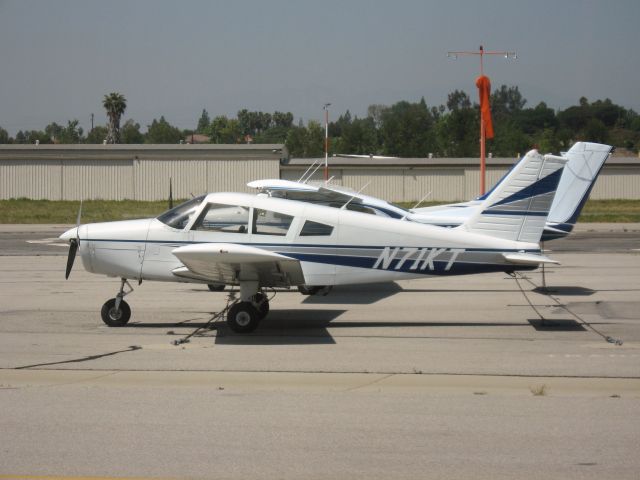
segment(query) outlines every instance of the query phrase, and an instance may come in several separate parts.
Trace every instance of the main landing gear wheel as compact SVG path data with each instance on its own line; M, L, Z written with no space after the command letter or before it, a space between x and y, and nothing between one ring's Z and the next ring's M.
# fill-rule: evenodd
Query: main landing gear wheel
M237 333L249 333L254 331L260 323L260 314L251 302L240 302L233 305L229 310L227 314L227 324L231 330Z
M221 284L209 284L207 285L209 289L209 290L213 292L217 292L224 291L226 286L227 285Z
M299 285L297 288L299 292L303 295L314 295L316 294L324 288L324 286L317 286Z
M260 321L261 320L266 317L269 312L269 302L267 297L264 293L258 292L254 297L254 305L258 313Z
M126 325L131 316L131 310L128 304L123 300L120 301L119 309L116 309L116 298L111 298L102 306L101 313L102 320L105 324L111 327L120 327Z

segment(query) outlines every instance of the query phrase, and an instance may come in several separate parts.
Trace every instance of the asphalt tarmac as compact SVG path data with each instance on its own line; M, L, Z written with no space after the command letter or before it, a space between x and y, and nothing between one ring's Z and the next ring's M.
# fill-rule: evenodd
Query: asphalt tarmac
M110 329L100 322L100 305L117 292L118 280L87 274L78 261L68 281L63 280L67 249L56 238L65 226L0 226L0 478L140 477L156 478L638 478L640 433L640 225L581 225L570 238L547 243L548 254L562 263L546 271L547 292L537 271L517 279L500 274L409 281L380 285L336 288L327 296L304 297L295 291L276 291L270 314L253 335L236 335L219 322L208 325L209 318L226 304L228 293L212 293L199 285L144 283L126 298L134 311L128 327ZM187 343L173 344L193 333Z

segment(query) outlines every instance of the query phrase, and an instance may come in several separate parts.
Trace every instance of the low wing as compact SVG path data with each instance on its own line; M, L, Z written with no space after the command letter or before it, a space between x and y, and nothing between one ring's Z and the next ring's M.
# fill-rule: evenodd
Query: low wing
M172 252L185 266L173 270L174 275L185 278L189 278L212 283L231 284L236 284L240 281L258 281L261 286L272 286L285 287L304 284L304 275L299 261L274 252L246 245L227 243L208 243L190 245L177 248Z

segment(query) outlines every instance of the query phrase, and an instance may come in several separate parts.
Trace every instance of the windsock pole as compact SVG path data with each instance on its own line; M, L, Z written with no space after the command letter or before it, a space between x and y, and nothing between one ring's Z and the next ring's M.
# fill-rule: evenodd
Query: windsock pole
M486 131L487 127L481 105L480 114L480 195L484 195L486 188L485 180L486 172ZM456 59L460 56L476 55L480 57L480 76L484 77L483 64L483 59L484 55L498 55L503 56L508 59L517 59L517 55L515 52L499 51L485 51L481 44L478 51L449 51L446 56L452 59Z

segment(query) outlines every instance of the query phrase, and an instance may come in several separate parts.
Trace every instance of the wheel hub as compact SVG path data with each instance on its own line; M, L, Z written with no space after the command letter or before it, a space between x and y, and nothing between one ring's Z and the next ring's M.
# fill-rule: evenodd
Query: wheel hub
M235 320L238 325L242 327L245 327L249 325L251 321L251 317L249 313L242 311L236 314Z

